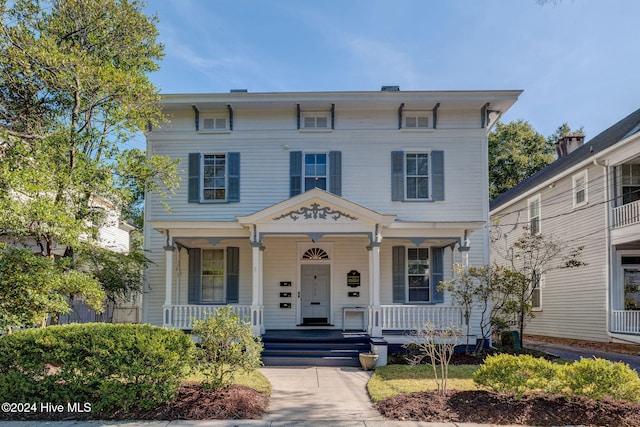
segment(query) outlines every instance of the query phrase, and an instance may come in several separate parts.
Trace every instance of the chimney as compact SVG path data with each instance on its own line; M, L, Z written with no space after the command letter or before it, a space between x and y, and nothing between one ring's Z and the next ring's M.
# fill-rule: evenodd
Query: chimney
M578 148L583 145L584 141L584 136L573 135L569 135L559 139L555 144L556 153L558 158L565 157Z

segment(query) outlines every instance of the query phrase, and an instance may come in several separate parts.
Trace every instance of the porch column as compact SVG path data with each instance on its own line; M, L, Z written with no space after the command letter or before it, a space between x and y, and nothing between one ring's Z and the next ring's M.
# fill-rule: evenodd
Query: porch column
M380 302L380 242L374 242L366 248L369 250L369 278L370 300L370 306L368 323L368 331L371 336L376 337L382 337L382 324Z
M173 271L173 257L175 249L167 232L167 244L164 248L165 252L165 298L163 314L163 326L168 327L173 327L172 311L171 304L172 306Z
M259 335L264 334L263 313L263 253L264 247L258 242L252 242L252 292L251 315L251 322L254 334Z

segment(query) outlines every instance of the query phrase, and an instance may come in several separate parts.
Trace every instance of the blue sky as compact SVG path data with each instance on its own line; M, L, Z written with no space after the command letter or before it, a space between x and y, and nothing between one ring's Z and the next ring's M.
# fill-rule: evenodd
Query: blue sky
M523 89L524 93L502 121L521 119L529 121L537 131L548 137L564 121L574 128L583 126L589 139L640 107L640 0L562 0L542 6L530 0L149 0L148 13L158 13L160 36L166 53L160 71L151 75L152 81L165 93L216 93L241 88L254 92L307 91L378 91L382 85L399 85L402 90L458 90Z

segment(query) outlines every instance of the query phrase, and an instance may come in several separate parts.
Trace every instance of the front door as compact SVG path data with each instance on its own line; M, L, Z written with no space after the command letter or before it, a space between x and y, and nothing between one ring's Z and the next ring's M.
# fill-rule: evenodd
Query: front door
M329 316L329 302L330 266L325 264L307 264L301 266L301 311L302 323L308 325L318 324L319 325L324 325L328 324Z

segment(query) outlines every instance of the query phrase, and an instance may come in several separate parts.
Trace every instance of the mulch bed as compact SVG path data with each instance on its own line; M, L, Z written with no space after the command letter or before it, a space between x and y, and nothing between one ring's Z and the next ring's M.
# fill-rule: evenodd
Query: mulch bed
M189 384L180 387L176 400L159 406L150 410L138 409L120 410L95 414L90 413L82 414L57 413L13 414L0 412L0 420L85 420L91 419L112 420L193 420L220 419L261 419L268 405L268 397L250 388L236 385L216 392L206 391L198 384Z
M580 397L567 397L559 395L547 395L538 393L528 394L519 399L514 396L509 396L488 391L453 391L444 397L435 392L421 392L395 396L378 402L375 406L382 415L389 419L405 421L483 423L502 425L507 424L518 424L542 426L574 425L595 426L640 426L640 404L630 404L608 399L596 401Z

